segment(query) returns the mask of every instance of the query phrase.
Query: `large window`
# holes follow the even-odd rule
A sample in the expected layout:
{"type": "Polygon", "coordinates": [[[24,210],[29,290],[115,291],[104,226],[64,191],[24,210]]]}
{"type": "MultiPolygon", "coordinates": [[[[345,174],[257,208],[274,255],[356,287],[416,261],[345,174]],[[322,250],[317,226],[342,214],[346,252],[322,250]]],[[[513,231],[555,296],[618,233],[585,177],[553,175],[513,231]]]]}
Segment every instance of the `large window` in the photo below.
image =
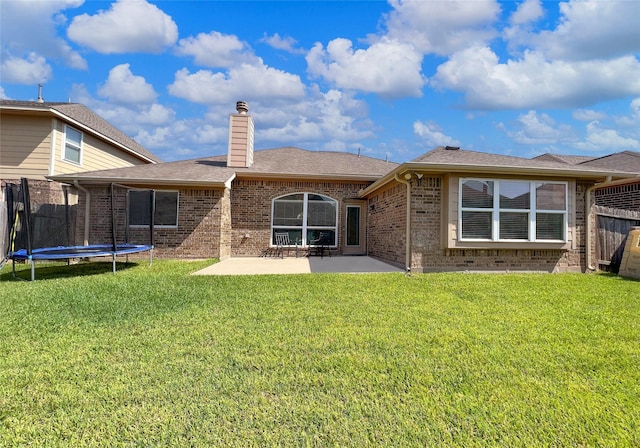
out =
{"type": "Polygon", "coordinates": [[[274,241],[275,232],[285,232],[289,234],[290,242],[304,246],[313,245],[320,237],[321,232],[329,235],[333,242],[332,246],[336,246],[337,224],[337,201],[325,196],[309,193],[296,193],[273,199],[272,222],[272,245],[274,241]]]}
{"type": "MultiPolygon", "coordinates": [[[[154,226],[159,227],[177,227],[178,223],[178,192],[172,191],[155,191],[155,203],[154,226]]],[[[150,226],[151,212],[151,202],[153,195],[151,191],[131,190],[129,193],[129,226],[146,227],[150,226]]]]}
{"type": "Polygon", "coordinates": [[[74,128],[65,125],[65,141],[64,154],[63,156],[64,160],[77,164],[81,164],[82,133],[74,128]]]}
{"type": "Polygon", "coordinates": [[[469,241],[478,240],[505,241],[562,242],[566,241],[567,216],[567,182],[471,179],[460,179],[460,198],[459,233],[460,239],[469,241]]]}

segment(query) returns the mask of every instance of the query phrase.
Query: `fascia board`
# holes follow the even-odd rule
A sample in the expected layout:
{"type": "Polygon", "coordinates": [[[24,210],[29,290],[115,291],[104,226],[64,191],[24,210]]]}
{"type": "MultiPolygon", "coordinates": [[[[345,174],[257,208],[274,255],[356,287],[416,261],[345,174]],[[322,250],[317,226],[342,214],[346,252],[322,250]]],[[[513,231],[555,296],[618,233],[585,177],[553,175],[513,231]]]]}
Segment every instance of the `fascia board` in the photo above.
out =
{"type": "Polygon", "coordinates": [[[381,179],[359,192],[359,197],[365,197],[372,192],[382,187],[395,179],[395,175],[401,175],[407,172],[412,171],[424,173],[456,173],[480,175],[494,175],[499,174],[571,178],[596,180],[604,180],[608,178],[625,179],[629,179],[640,178],[637,173],[631,173],[602,170],[585,170],[567,169],[548,167],[524,167],[502,166],[482,166],[463,164],[448,164],[407,162],[388,173],[381,179]]]}

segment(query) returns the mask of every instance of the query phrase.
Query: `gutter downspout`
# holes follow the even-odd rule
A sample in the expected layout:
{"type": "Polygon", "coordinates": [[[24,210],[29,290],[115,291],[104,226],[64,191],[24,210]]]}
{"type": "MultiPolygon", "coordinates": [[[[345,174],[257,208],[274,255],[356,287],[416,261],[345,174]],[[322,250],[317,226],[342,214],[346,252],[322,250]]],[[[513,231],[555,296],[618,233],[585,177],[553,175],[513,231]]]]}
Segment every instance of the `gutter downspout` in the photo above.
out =
{"type": "Polygon", "coordinates": [[[84,192],[86,200],[85,205],[84,230],[84,241],[83,245],[88,245],[89,237],[90,213],[90,203],[91,195],[89,190],[83,187],[79,184],[78,180],[74,180],[73,183],[76,188],[84,192]]]}
{"type": "Polygon", "coordinates": [[[394,176],[396,181],[403,184],[407,185],[406,224],[406,239],[405,258],[406,274],[411,274],[411,185],[410,178],[411,176],[408,172],[409,178],[407,179],[402,179],[398,176],[398,172],[394,176]]]}

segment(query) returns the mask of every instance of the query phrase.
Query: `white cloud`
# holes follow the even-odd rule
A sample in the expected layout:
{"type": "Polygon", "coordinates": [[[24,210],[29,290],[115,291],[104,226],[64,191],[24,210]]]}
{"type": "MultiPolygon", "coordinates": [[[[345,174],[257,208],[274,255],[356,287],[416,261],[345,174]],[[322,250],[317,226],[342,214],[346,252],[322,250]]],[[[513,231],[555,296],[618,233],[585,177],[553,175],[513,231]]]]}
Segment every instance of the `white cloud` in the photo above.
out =
{"type": "Polygon", "coordinates": [[[544,10],[540,0],[526,0],[519,4],[515,12],[509,18],[509,26],[504,29],[502,33],[503,39],[507,41],[509,48],[512,50],[518,46],[523,45],[525,46],[529,44],[533,33],[533,24],[544,16],[544,10]]]}
{"type": "Polygon", "coordinates": [[[509,131],[503,123],[500,127],[505,130],[511,139],[520,144],[535,145],[563,143],[571,142],[576,140],[575,132],[571,126],[564,124],[559,124],[548,115],[543,113],[539,114],[534,111],[530,111],[525,114],[520,115],[514,126],[515,130],[509,131]]]}
{"type": "Polygon", "coordinates": [[[486,42],[495,37],[496,32],[491,26],[498,18],[500,11],[500,6],[496,0],[481,0],[471,1],[465,0],[435,1],[388,0],[393,10],[386,18],[387,38],[411,44],[419,51],[424,54],[431,53],[446,55],[465,48],[472,43],[486,42]]]}
{"type": "Polygon", "coordinates": [[[190,37],[180,40],[176,50],[176,54],[182,56],[193,56],[196,63],[203,66],[214,67],[221,67],[225,68],[245,63],[256,63],[258,59],[247,45],[241,41],[234,35],[227,35],[213,31],[207,34],[201,33],[194,37],[190,37]]]}
{"type": "Polygon", "coordinates": [[[598,1],[581,1],[571,0],[559,4],[561,15],[560,23],[554,31],[542,31],[534,41],[538,50],[544,52],[547,57],[554,58],[561,58],[566,60],[607,59],[640,52],[640,28],[638,20],[640,16],[640,2],[624,0],[598,1]]]}
{"type": "Polygon", "coordinates": [[[281,37],[277,32],[272,36],[267,36],[265,32],[265,34],[261,40],[263,42],[275,49],[285,51],[289,53],[296,54],[303,54],[306,52],[302,49],[296,48],[297,42],[294,38],[290,37],[291,36],[281,37]]]}
{"type": "Polygon", "coordinates": [[[427,122],[415,121],[413,125],[414,133],[421,138],[422,141],[428,146],[459,146],[461,145],[460,141],[443,133],[441,128],[435,123],[431,121],[427,122]]]}
{"type": "Polygon", "coordinates": [[[273,142],[279,145],[283,144],[317,146],[320,141],[326,142],[322,149],[335,150],[344,149],[346,143],[373,137],[370,123],[364,118],[366,114],[366,105],[361,101],[355,99],[353,95],[334,90],[323,93],[314,89],[308,98],[296,102],[292,102],[282,107],[272,107],[267,104],[259,106],[261,110],[255,116],[255,120],[265,127],[257,136],[262,141],[273,142]],[[340,147],[336,146],[338,141],[342,142],[340,147]]]}
{"type": "Polygon", "coordinates": [[[152,85],[148,84],[144,78],[140,76],[136,76],[131,72],[129,64],[121,64],[111,69],[107,80],[103,86],[99,88],[98,94],[104,97],[108,97],[110,101],[115,104],[126,104],[130,105],[147,104],[153,103],[156,99],[157,95],[152,85]]]}
{"type": "Polygon", "coordinates": [[[606,114],[594,110],[584,109],[577,109],[572,112],[572,116],[575,120],[584,121],[594,121],[601,120],[606,118],[606,114]]]}
{"type": "Polygon", "coordinates": [[[626,137],[619,134],[618,130],[603,128],[597,120],[588,124],[586,128],[586,136],[585,140],[574,145],[577,149],[588,151],[599,151],[608,153],[625,150],[635,150],[640,149],[640,141],[637,139],[626,137]]]}
{"type": "MultiPolygon", "coordinates": [[[[125,133],[133,138],[148,149],[158,154],[164,159],[163,155],[157,153],[156,149],[164,147],[159,143],[159,137],[162,133],[161,128],[169,128],[175,125],[175,111],[163,105],[157,103],[149,104],[134,104],[130,103],[114,104],[94,98],[83,84],[74,84],[71,89],[71,101],[83,104],[125,133]],[[155,142],[155,146],[149,145],[145,138],[155,142]],[[151,139],[150,135],[156,136],[155,140],[151,139]]],[[[172,144],[170,139],[163,144],[168,147],[172,144]]]]}
{"type": "Polygon", "coordinates": [[[526,0],[519,4],[515,12],[511,15],[509,20],[512,25],[524,25],[536,21],[542,17],[544,13],[542,7],[540,0],[526,0]]]}
{"type": "Polygon", "coordinates": [[[472,47],[453,55],[447,62],[438,67],[437,74],[432,79],[432,86],[464,92],[467,103],[470,108],[487,109],[508,109],[541,107],[552,108],[582,107],[601,101],[621,98],[640,94],[640,62],[632,55],[605,62],[597,60],[571,63],[564,61],[548,61],[539,53],[528,51],[520,60],[510,60],[505,63],[499,63],[497,55],[488,47],[472,47]]]}
{"type": "Polygon", "coordinates": [[[47,82],[52,76],[52,68],[41,55],[31,52],[25,59],[13,57],[3,57],[0,66],[0,78],[5,82],[21,84],[35,84],[47,82]]]}
{"type": "Polygon", "coordinates": [[[159,53],[176,42],[178,35],[178,28],[172,18],[160,10],[157,6],[150,4],[145,0],[118,0],[109,10],[100,12],[92,16],[84,14],[75,17],[67,30],[68,37],[75,42],[93,49],[98,52],[106,54],[142,52],[159,53]]]}
{"type": "Polygon", "coordinates": [[[3,87],[1,85],[0,87],[0,99],[11,99],[10,97],[6,95],[6,93],[3,87]]]}
{"type": "Polygon", "coordinates": [[[227,74],[205,70],[201,70],[195,73],[190,73],[188,69],[184,68],[175,73],[175,80],[168,88],[170,94],[194,102],[204,104],[220,104],[229,105],[240,99],[244,99],[250,101],[254,99],[287,100],[298,99],[304,97],[305,87],[299,76],[269,67],[261,63],[254,65],[244,64],[230,69],[227,74]]]}
{"type": "Polygon", "coordinates": [[[143,125],[148,125],[159,126],[164,125],[173,121],[176,115],[174,110],[160,104],[155,103],[140,111],[139,115],[136,118],[137,122],[143,125]]]}
{"type": "Polygon", "coordinates": [[[353,50],[351,40],[339,38],[328,43],[326,50],[319,42],[310,50],[306,57],[310,74],[322,77],[342,89],[351,89],[378,94],[384,97],[391,98],[406,96],[421,97],[422,89],[427,80],[421,73],[422,55],[416,51],[414,47],[408,44],[393,40],[385,39],[375,43],[365,50],[361,49],[353,50]]]}
{"type": "Polygon", "coordinates": [[[66,23],[66,17],[60,12],[66,9],[79,7],[85,0],[50,0],[46,1],[2,1],[0,20],[0,40],[3,49],[1,55],[2,59],[24,57],[28,61],[28,54],[36,53],[43,57],[63,60],[70,67],[77,69],[87,69],[87,63],[81,55],[72,49],[66,41],[58,36],[56,28],[66,23]]]}

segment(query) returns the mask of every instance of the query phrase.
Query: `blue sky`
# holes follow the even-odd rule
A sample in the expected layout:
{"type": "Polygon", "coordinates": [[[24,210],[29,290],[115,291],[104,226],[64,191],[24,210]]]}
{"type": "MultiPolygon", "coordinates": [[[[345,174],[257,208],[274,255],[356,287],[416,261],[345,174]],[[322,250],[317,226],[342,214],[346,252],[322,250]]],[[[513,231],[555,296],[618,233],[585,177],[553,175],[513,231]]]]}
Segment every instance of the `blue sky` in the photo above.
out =
{"type": "Polygon", "coordinates": [[[503,2],[491,0],[439,1],[165,1],[0,0],[0,97],[35,101],[41,82],[45,101],[71,101],[85,104],[167,162],[226,153],[229,113],[235,112],[235,101],[248,101],[255,122],[255,149],[295,146],[307,149],[356,152],[400,162],[408,161],[442,144],[472,150],[529,157],[544,153],[597,155],[626,150],[640,150],[640,0],[559,1],[532,0],[503,2]]]}

